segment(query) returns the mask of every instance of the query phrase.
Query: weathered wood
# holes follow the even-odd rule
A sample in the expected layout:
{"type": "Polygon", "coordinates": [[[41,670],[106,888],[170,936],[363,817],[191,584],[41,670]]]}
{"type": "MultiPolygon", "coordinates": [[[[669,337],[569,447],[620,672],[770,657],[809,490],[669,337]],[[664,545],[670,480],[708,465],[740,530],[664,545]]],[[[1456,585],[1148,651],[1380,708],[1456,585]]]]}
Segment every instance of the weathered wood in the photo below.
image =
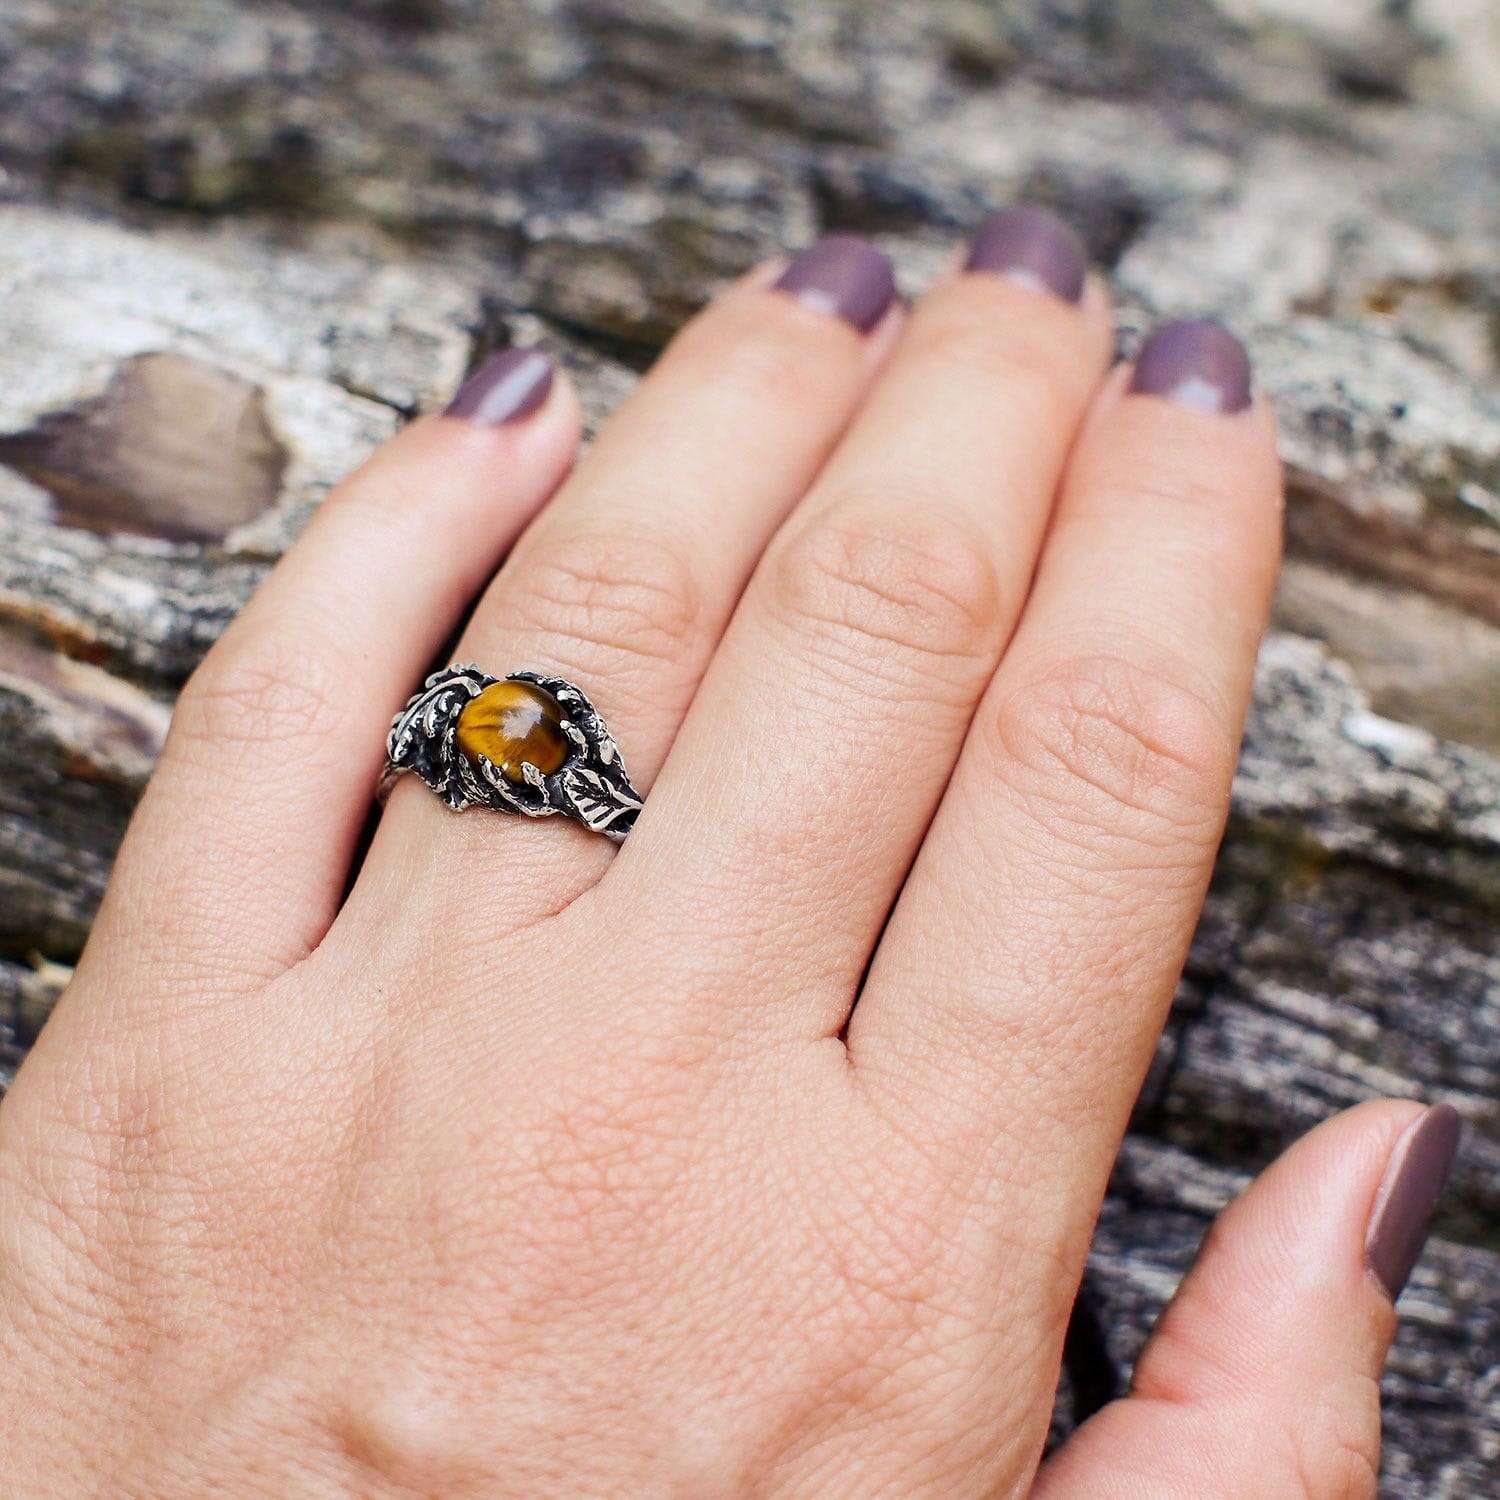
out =
{"type": "Polygon", "coordinates": [[[572,365],[597,420],[670,331],[722,278],[824,226],[876,234],[914,288],[986,207],[1024,192],[1069,214],[1113,275],[1127,340],[1157,316],[1217,312],[1247,335],[1284,424],[1290,552],[1213,894],[1102,1218],[1088,1285],[1099,1338],[1081,1321],[1071,1376],[1085,1406],[1120,1380],[1214,1211],[1287,1141],[1344,1103],[1387,1092],[1453,1100],[1470,1129],[1432,1251],[1416,1276],[1388,1383],[1387,1495],[1474,1498],[1500,1491],[1500,752],[1500,197],[1500,34],[1462,0],[1298,6],[1290,0],[941,0],[938,4],[583,0],[545,7],[485,1],[32,0],[0,11],[0,753],[0,1073],[15,1066],[80,950],[125,822],[160,745],[173,693],[334,479],[411,412],[442,400],[482,350],[514,334],[543,339],[572,365]]]}

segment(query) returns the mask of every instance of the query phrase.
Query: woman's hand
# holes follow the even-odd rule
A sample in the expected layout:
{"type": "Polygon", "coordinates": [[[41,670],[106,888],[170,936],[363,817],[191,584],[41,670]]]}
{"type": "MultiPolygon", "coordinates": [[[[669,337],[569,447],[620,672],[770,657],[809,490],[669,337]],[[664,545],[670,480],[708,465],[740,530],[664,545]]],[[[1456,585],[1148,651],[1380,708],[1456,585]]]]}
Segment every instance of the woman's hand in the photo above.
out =
{"type": "Polygon", "coordinates": [[[1393,1312],[1454,1141],[1451,1111],[1367,1105],[1303,1141],[1227,1213],[1137,1369],[1135,1387],[1037,1472],[1066,1321],[1112,1161],[1171,997],[1211,869],[1277,561],[1281,503],[1271,421],[1236,344],[1209,324],[1160,331],[1135,367],[1111,373],[1107,301],[1062,227],[1027,210],[1001,216],[907,316],[875,251],[839,239],[747,278],[687,328],[572,474],[578,405],[541,356],[513,352],[469,383],[448,415],[419,420],[341,487],[187,687],[78,975],[0,1113],[0,1476],[6,1496],[880,1497],[1372,1495],[1380,1371],[1393,1312]],[[456,660],[557,673],[582,685],[608,720],[648,804],[622,850],[569,823],[450,813],[413,777],[398,785],[347,901],[343,898],[391,718],[481,588],[456,660]]]}

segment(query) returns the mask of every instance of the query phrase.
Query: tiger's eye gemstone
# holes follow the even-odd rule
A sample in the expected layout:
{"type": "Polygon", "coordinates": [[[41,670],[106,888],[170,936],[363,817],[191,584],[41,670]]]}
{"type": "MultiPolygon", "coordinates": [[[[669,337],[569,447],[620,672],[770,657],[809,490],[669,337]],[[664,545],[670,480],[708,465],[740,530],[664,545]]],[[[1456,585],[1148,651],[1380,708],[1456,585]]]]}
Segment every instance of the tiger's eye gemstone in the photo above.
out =
{"type": "Polygon", "coordinates": [[[555,697],[529,682],[505,680],[490,685],[469,701],[460,713],[455,734],[458,749],[474,764],[482,756],[490,760],[507,780],[519,785],[524,783],[522,764],[529,762],[547,776],[562,768],[570,746],[561,728],[562,710],[555,697]]]}

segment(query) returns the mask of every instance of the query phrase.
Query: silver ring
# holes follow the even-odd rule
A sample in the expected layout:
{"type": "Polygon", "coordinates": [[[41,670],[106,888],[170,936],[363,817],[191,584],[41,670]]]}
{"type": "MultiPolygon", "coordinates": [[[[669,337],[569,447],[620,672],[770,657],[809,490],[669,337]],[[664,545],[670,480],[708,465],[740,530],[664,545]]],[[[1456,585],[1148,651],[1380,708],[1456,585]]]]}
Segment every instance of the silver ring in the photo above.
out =
{"type": "Polygon", "coordinates": [[[534,818],[561,813],[616,842],[625,840],[644,802],[630,780],[612,735],[584,693],[566,680],[521,670],[499,680],[470,665],[453,665],[431,675],[394,718],[387,742],[387,764],[377,793],[382,803],[398,776],[412,771],[457,812],[475,805],[534,818]]]}

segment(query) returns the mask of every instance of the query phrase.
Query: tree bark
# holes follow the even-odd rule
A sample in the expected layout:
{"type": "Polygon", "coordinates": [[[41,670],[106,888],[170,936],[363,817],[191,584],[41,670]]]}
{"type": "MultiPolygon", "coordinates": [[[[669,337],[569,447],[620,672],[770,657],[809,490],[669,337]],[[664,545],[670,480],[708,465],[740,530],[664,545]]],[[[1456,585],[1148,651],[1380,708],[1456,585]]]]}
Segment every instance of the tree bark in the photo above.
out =
{"type": "Polygon", "coordinates": [[[1500,26],[1456,0],[1327,5],[1319,22],[1285,0],[1035,0],[1012,4],[571,0],[556,7],[455,0],[38,0],[0,8],[0,1073],[13,1072],[82,947],[128,816],[160,748],[174,692],[334,480],[413,412],[440,403],[483,352],[513,335],[546,342],[575,372],[596,422],[680,321],[730,274],[823,228],[874,234],[914,290],[986,208],[1025,194],[1070,216],[1114,278],[1126,347],[1156,318],[1218,314],[1246,337],[1284,426],[1290,552],[1212,896],[1105,1208],[1069,1352],[1058,1431],[1116,1389],[1215,1211],[1285,1144],[1336,1108],[1378,1094],[1452,1100],[1469,1130],[1432,1248],[1415,1275],[1386,1386],[1386,1496],[1461,1497],[1500,1494],[1500,793],[1500,304],[1500,26]]]}

